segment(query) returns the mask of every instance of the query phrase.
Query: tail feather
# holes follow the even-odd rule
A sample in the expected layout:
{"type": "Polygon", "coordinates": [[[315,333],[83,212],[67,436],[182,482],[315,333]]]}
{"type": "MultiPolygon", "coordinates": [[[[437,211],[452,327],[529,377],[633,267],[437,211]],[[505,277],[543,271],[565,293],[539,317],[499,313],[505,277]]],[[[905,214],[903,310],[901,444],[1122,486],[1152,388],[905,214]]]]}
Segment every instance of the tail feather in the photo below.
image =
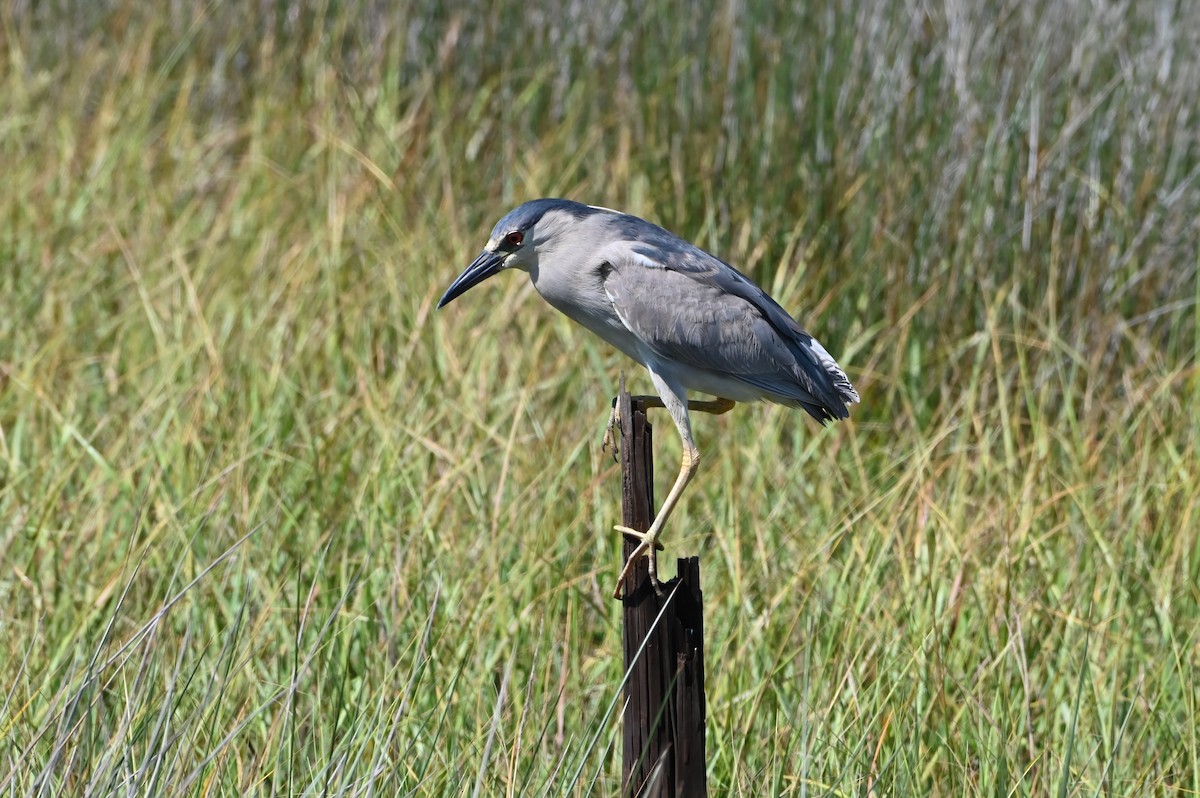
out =
{"type": "Polygon", "coordinates": [[[849,417],[848,405],[860,402],[860,398],[845,372],[828,352],[815,338],[806,334],[800,344],[809,358],[809,363],[802,364],[807,376],[815,389],[812,393],[816,402],[801,402],[802,406],[815,418],[823,423],[828,420],[844,419],[849,417]]]}

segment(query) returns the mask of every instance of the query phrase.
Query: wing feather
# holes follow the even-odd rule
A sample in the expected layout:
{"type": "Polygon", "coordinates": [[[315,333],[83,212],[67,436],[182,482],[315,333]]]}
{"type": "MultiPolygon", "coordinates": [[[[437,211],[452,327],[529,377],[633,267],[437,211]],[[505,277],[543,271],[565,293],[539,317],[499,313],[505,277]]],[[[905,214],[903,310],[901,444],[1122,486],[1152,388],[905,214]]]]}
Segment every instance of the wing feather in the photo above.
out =
{"type": "Polygon", "coordinates": [[[649,240],[643,226],[638,240],[623,240],[603,254],[610,268],[604,281],[605,290],[623,324],[658,356],[739,380],[768,394],[777,401],[800,404],[819,420],[848,417],[847,404],[859,399],[845,374],[826,350],[797,324],[769,295],[733,267],[660,228],[653,228],[660,240],[649,240]]]}

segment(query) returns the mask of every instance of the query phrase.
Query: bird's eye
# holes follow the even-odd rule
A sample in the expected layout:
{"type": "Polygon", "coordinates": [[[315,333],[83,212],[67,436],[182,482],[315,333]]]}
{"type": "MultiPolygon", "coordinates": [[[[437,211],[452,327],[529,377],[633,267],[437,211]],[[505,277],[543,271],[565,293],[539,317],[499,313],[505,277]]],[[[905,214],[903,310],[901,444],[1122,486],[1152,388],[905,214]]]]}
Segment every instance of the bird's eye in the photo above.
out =
{"type": "Polygon", "coordinates": [[[505,236],[505,242],[512,247],[519,247],[523,242],[523,233],[520,231],[512,231],[505,236]]]}

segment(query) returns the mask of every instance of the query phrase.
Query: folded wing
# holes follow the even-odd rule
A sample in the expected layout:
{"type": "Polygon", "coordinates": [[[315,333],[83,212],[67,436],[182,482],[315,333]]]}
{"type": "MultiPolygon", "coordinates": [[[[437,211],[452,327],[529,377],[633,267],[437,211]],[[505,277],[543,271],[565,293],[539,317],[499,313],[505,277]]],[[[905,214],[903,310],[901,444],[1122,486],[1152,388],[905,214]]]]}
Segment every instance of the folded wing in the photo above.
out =
{"type": "Polygon", "coordinates": [[[801,406],[821,422],[848,417],[847,403],[858,402],[858,395],[833,357],[758,286],[727,264],[663,230],[670,241],[624,243],[603,255],[607,265],[603,286],[623,324],[659,356],[741,381],[767,394],[767,399],[801,406]],[[653,253],[669,253],[669,258],[656,258],[653,253]]]}

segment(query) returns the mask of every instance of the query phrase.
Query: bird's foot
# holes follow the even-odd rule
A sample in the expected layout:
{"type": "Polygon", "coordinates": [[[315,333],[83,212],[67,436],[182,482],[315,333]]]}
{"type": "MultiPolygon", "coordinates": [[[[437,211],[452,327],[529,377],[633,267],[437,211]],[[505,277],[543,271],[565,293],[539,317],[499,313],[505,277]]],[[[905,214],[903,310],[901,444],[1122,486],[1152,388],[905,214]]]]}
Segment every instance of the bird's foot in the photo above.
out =
{"type": "Polygon", "coordinates": [[[650,582],[656,594],[661,597],[663,593],[656,571],[656,552],[665,548],[657,540],[657,532],[641,532],[625,526],[614,526],[616,531],[639,540],[639,544],[629,556],[618,578],[613,597],[619,600],[622,596],[622,588],[627,577],[631,572],[638,559],[642,556],[647,557],[650,582]]]}
{"type": "Polygon", "coordinates": [[[606,426],[602,442],[602,452],[611,450],[612,455],[614,462],[619,462],[619,455],[618,442],[620,438],[620,417],[617,400],[615,397],[612,402],[612,408],[609,421],[606,426]]]}

